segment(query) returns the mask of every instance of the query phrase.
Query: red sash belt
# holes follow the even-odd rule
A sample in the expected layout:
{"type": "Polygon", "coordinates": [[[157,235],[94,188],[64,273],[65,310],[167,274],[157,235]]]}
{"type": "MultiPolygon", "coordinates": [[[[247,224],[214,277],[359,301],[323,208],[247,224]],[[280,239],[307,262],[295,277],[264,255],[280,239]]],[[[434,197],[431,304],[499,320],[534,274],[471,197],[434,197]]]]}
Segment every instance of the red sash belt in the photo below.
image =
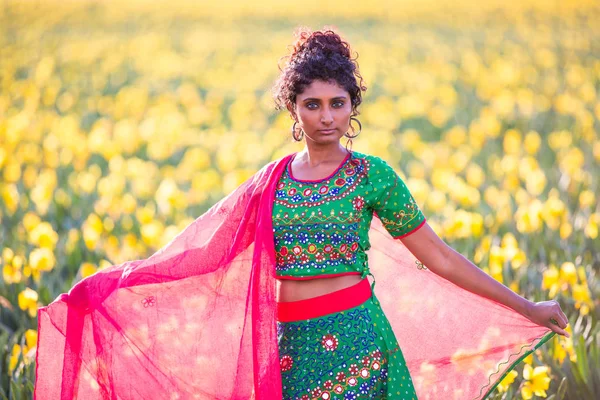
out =
{"type": "Polygon", "coordinates": [[[277,319],[281,322],[290,322],[300,320],[315,318],[355,307],[363,303],[371,297],[372,293],[371,287],[367,278],[365,278],[358,283],[349,287],[323,295],[303,300],[288,302],[277,302],[277,319]]]}

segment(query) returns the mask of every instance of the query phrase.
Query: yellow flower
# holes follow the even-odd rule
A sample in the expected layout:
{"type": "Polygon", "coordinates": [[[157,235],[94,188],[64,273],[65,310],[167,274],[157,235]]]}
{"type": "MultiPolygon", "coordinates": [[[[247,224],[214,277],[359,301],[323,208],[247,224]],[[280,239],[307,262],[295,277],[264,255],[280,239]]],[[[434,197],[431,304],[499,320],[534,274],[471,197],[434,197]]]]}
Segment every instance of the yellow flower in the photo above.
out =
{"type": "Polygon", "coordinates": [[[573,230],[573,226],[567,221],[563,221],[560,226],[560,230],[559,231],[561,239],[567,239],[572,234],[573,230]]]}
{"type": "Polygon", "coordinates": [[[524,265],[524,263],[528,260],[524,251],[519,249],[511,261],[511,266],[513,269],[517,269],[524,265]]]}
{"type": "Polygon", "coordinates": [[[14,254],[13,250],[7,247],[3,248],[3,249],[0,261],[3,260],[4,263],[10,263],[14,256],[14,254]]]}
{"type": "Polygon", "coordinates": [[[443,140],[451,146],[453,147],[457,147],[465,143],[467,137],[466,133],[465,128],[459,125],[456,125],[450,129],[446,132],[445,132],[443,140]]]}
{"type": "Polygon", "coordinates": [[[522,233],[530,233],[538,231],[541,227],[542,218],[542,211],[543,205],[538,199],[534,199],[531,203],[526,206],[519,207],[515,215],[517,223],[517,230],[522,233]]]}
{"type": "Polygon", "coordinates": [[[31,211],[29,211],[24,215],[23,220],[23,224],[27,231],[29,232],[31,231],[42,222],[40,217],[35,213],[31,211]]]}
{"type": "Polygon", "coordinates": [[[547,183],[547,179],[545,174],[543,170],[536,168],[528,173],[527,177],[525,180],[525,185],[528,192],[535,196],[539,196],[545,188],[547,183]]]}
{"type": "Polygon", "coordinates": [[[575,307],[580,310],[581,315],[588,315],[590,308],[594,308],[594,304],[591,299],[591,295],[587,285],[575,284],[572,287],[572,295],[575,302],[575,307]]]}
{"type": "Polygon", "coordinates": [[[16,368],[18,364],[20,356],[22,355],[24,364],[27,365],[31,364],[35,357],[35,351],[37,347],[37,341],[38,335],[37,331],[31,329],[27,329],[24,334],[25,338],[25,344],[23,348],[18,344],[14,344],[12,349],[11,356],[9,362],[9,373],[12,374],[16,368]]]}
{"type": "Polygon", "coordinates": [[[446,196],[441,190],[433,189],[427,198],[426,201],[427,208],[432,212],[436,213],[442,211],[447,202],[446,196]]]}
{"type": "Polygon", "coordinates": [[[472,186],[477,188],[481,186],[485,180],[485,173],[481,167],[475,164],[471,164],[467,167],[466,174],[466,178],[468,183],[472,186]]]}
{"type": "Polygon", "coordinates": [[[595,205],[595,193],[590,190],[583,190],[579,195],[579,200],[580,208],[584,209],[592,206],[595,205]]]}
{"type": "Polygon", "coordinates": [[[43,271],[49,271],[53,269],[55,265],[56,261],[53,253],[50,249],[46,248],[37,248],[32,251],[29,256],[29,263],[31,267],[36,270],[43,271]]]}
{"type": "Polygon", "coordinates": [[[81,276],[84,278],[89,276],[95,273],[97,269],[95,265],[91,263],[87,262],[85,262],[80,266],[81,276]]]}
{"type": "Polygon", "coordinates": [[[12,262],[7,262],[3,267],[3,278],[5,283],[7,284],[20,283],[22,278],[22,273],[21,269],[20,264],[16,264],[12,262]]]}
{"type": "Polygon", "coordinates": [[[553,358],[561,364],[568,353],[571,362],[577,362],[577,356],[573,348],[573,335],[570,323],[565,329],[571,336],[569,338],[559,335],[555,335],[554,340],[553,347],[553,358]]]}
{"type": "Polygon", "coordinates": [[[8,184],[1,188],[1,195],[4,202],[5,207],[11,212],[9,213],[14,213],[19,205],[20,196],[16,184],[8,184]]]}
{"type": "Polygon", "coordinates": [[[444,226],[444,230],[447,235],[454,237],[464,238],[469,237],[478,236],[481,234],[483,227],[483,219],[481,215],[476,213],[470,213],[461,209],[456,212],[454,218],[446,220],[444,226]]]}
{"type": "Polygon", "coordinates": [[[564,262],[561,267],[560,272],[560,277],[563,282],[567,282],[571,286],[577,283],[577,272],[575,267],[573,263],[571,262],[564,262]]]}
{"type": "Polygon", "coordinates": [[[514,381],[514,380],[518,374],[515,370],[511,370],[502,380],[499,384],[498,383],[497,390],[501,393],[503,393],[507,391],[510,386],[514,381]]]}
{"type": "Polygon", "coordinates": [[[58,240],[58,235],[53,229],[50,223],[46,222],[41,222],[30,231],[29,235],[29,239],[30,243],[35,245],[41,247],[47,248],[53,250],[58,240]]]}
{"type": "Polygon", "coordinates": [[[144,243],[152,247],[158,247],[162,244],[161,240],[165,229],[164,225],[159,221],[155,220],[143,225],[140,228],[141,237],[144,243]]]}
{"type": "Polygon", "coordinates": [[[504,254],[507,260],[511,260],[517,254],[519,250],[517,241],[514,235],[510,231],[503,236],[501,243],[501,247],[504,254]]]}
{"type": "Polygon", "coordinates": [[[90,214],[82,226],[84,242],[87,248],[91,250],[95,248],[97,244],[101,237],[101,235],[104,230],[104,225],[101,219],[98,215],[94,214],[90,214]]]}
{"type": "Polygon", "coordinates": [[[525,135],[524,142],[524,147],[528,154],[536,154],[541,144],[541,139],[540,135],[536,132],[534,131],[530,131],[525,135]]]}
{"type": "Polygon", "coordinates": [[[521,149],[521,136],[520,132],[514,129],[510,129],[505,132],[503,143],[505,153],[512,154],[518,154],[521,149]]]}
{"type": "Polygon", "coordinates": [[[495,245],[491,247],[490,252],[489,259],[491,264],[495,264],[502,265],[505,259],[505,254],[502,248],[502,247],[497,246],[495,245]]]}
{"type": "Polygon", "coordinates": [[[402,134],[400,138],[401,139],[402,147],[407,149],[407,150],[412,152],[418,148],[421,144],[421,134],[417,130],[413,129],[406,129],[402,134]]]}
{"type": "Polygon", "coordinates": [[[27,349],[31,349],[37,346],[38,335],[37,331],[32,329],[29,329],[24,332],[26,343],[26,347],[27,349]]]}
{"type": "Polygon", "coordinates": [[[135,210],[135,214],[138,221],[142,224],[150,223],[154,218],[155,216],[155,207],[149,204],[150,205],[144,206],[146,207],[137,208],[137,210],[135,210]]]}
{"type": "Polygon", "coordinates": [[[588,237],[592,239],[596,239],[598,236],[599,229],[598,228],[598,223],[594,220],[591,217],[588,221],[588,223],[585,227],[584,232],[586,237],[588,237]]]}
{"type": "Polygon", "coordinates": [[[38,305],[37,307],[38,296],[37,292],[27,287],[19,293],[18,298],[18,304],[21,309],[28,312],[31,317],[35,317],[36,316],[38,305]]]}
{"type": "Polygon", "coordinates": [[[554,230],[556,230],[560,227],[561,219],[567,212],[566,206],[558,196],[556,192],[551,191],[549,197],[545,203],[542,209],[542,216],[547,226],[554,230]]]}
{"type": "Polygon", "coordinates": [[[551,299],[555,296],[559,289],[561,284],[559,279],[560,275],[559,270],[554,265],[550,265],[550,267],[546,269],[543,273],[542,289],[547,290],[549,289],[550,291],[548,295],[551,299]]]}
{"type": "Polygon", "coordinates": [[[548,372],[549,368],[546,366],[540,366],[533,368],[530,364],[525,364],[523,372],[523,377],[525,380],[521,392],[523,399],[528,400],[532,398],[534,394],[541,397],[546,397],[546,390],[548,389],[551,380],[548,376],[548,372]]]}
{"type": "Polygon", "coordinates": [[[16,367],[19,360],[19,356],[21,355],[21,346],[17,344],[14,344],[12,350],[10,359],[9,364],[9,373],[12,374],[16,367]]]}
{"type": "Polygon", "coordinates": [[[571,148],[561,157],[559,157],[559,164],[560,168],[568,174],[573,175],[583,167],[584,159],[584,155],[582,151],[578,148],[571,148]]]}

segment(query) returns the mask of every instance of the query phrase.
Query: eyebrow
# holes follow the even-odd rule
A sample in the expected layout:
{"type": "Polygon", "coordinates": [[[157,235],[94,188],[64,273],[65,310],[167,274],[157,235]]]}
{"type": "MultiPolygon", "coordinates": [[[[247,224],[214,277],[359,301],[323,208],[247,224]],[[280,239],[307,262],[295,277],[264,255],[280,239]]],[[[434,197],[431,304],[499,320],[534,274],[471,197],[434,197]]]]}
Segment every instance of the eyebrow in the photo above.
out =
{"type": "MultiPolygon", "coordinates": [[[[316,98],[307,98],[303,100],[303,102],[312,101],[321,101],[320,99],[316,98]]],[[[345,96],[337,96],[335,97],[334,97],[330,100],[337,100],[339,99],[344,100],[348,98],[345,96]]]]}

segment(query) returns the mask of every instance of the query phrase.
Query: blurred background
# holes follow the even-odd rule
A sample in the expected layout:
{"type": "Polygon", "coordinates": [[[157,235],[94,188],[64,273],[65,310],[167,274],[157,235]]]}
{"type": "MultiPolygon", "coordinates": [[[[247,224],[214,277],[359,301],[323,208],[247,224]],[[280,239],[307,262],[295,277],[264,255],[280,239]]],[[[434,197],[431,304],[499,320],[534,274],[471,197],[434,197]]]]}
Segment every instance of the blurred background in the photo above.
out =
{"type": "Polygon", "coordinates": [[[359,109],[362,131],[352,148],[385,158],[405,180],[434,229],[447,242],[504,285],[533,301],[557,299],[569,318],[571,338],[555,337],[502,379],[491,399],[600,399],[600,281],[599,197],[600,187],[600,8],[597,1],[440,1],[428,0],[374,1],[342,0],[285,2],[279,1],[14,1],[0,0],[0,266],[0,394],[2,399],[30,399],[33,393],[37,334],[37,310],[95,271],[129,260],[147,258],[211,206],[271,160],[303,148],[290,137],[292,120],[287,112],[275,112],[270,90],[278,74],[279,58],[288,54],[296,26],[304,25],[316,30],[333,24],[351,45],[368,88],[359,109]]]}

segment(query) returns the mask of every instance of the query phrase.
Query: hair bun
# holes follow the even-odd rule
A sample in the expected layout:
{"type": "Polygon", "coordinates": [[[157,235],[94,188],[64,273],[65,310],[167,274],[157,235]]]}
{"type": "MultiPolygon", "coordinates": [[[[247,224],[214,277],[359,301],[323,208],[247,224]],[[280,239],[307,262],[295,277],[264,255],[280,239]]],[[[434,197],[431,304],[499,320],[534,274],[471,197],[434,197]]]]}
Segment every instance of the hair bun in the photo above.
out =
{"type": "Polygon", "coordinates": [[[328,28],[322,31],[318,31],[312,32],[307,26],[300,26],[295,30],[294,35],[296,40],[293,46],[293,50],[290,58],[293,60],[300,57],[304,54],[322,53],[327,56],[334,54],[339,54],[347,59],[351,59],[351,54],[349,45],[341,38],[340,34],[336,33],[332,28],[328,28]]]}

